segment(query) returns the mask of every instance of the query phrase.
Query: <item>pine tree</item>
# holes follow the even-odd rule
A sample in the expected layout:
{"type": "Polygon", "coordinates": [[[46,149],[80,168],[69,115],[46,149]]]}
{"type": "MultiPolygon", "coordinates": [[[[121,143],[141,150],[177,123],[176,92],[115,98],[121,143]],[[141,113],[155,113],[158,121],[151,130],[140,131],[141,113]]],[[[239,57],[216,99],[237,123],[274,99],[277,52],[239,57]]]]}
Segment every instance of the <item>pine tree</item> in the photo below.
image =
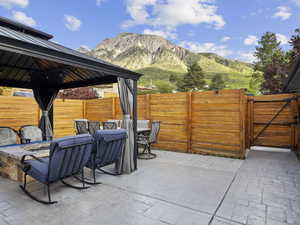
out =
{"type": "Polygon", "coordinates": [[[220,74],[215,74],[214,77],[213,77],[209,87],[210,90],[221,90],[225,88],[226,86],[225,82],[222,75],[220,74]]]}
{"type": "Polygon", "coordinates": [[[263,72],[263,81],[261,85],[260,91],[264,94],[273,94],[281,92],[284,82],[287,77],[290,58],[289,56],[290,54],[283,51],[280,47],[280,41],[277,40],[275,33],[267,32],[262,36],[260,41],[258,42],[259,46],[256,47],[255,55],[258,60],[255,64],[255,70],[263,72]]]}
{"type": "Polygon", "coordinates": [[[178,91],[182,91],[184,92],[191,91],[195,91],[202,90],[205,88],[206,84],[206,82],[204,78],[204,74],[202,69],[197,63],[193,63],[188,69],[187,75],[186,73],[183,78],[177,82],[177,85],[178,91]]]}
{"type": "Polygon", "coordinates": [[[264,71],[267,66],[272,63],[272,60],[275,53],[281,52],[280,46],[280,42],[277,39],[276,34],[271,32],[268,32],[263,35],[258,43],[258,45],[254,54],[257,58],[258,60],[255,64],[255,69],[260,71],[264,71]]]}
{"type": "Polygon", "coordinates": [[[175,74],[171,74],[169,78],[169,81],[172,83],[176,83],[178,79],[178,78],[175,74]]]}

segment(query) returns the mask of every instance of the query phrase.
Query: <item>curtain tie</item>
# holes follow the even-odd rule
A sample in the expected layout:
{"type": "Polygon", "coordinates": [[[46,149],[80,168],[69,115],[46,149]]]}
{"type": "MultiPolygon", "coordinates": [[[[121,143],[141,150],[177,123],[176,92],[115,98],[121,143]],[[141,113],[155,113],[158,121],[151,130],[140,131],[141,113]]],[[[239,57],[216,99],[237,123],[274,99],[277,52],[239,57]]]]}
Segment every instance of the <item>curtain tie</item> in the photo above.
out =
{"type": "Polygon", "coordinates": [[[47,110],[43,110],[42,112],[42,116],[47,117],[48,115],[48,111],[47,110]]]}
{"type": "Polygon", "coordinates": [[[130,119],[130,115],[128,114],[124,114],[124,119],[130,119]]]}

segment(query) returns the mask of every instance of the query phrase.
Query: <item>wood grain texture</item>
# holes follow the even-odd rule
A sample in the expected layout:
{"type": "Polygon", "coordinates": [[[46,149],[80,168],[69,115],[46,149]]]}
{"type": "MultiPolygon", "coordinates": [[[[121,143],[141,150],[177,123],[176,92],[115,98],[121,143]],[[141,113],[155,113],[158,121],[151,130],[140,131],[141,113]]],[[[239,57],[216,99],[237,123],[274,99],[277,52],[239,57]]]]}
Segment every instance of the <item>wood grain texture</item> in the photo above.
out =
{"type": "MultiPolygon", "coordinates": [[[[246,147],[253,145],[261,145],[282,147],[287,146],[299,146],[299,124],[288,124],[299,121],[298,115],[299,101],[295,99],[280,114],[254,143],[253,139],[281,108],[285,103],[284,101],[300,95],[296,94],[287,94],[246,97],[243,89],[239,90],[230,90],[184,93],[162,94],[155,94],[138,96],[138,119],[157,120],[161,121],[161,128],[158,143],[154,146],[159,149],[206,154],[239,158],[244,158],[246,147]]],[[[74,120],[85,118],[90,120],[105,121],[111,119],[122,119],[122,113],[119,98],[109,98],[90,100],[56,100],[54,104],[54,137],[75,135],[74,120]]],[[[40,111],[34,99],[22,97],[0,96],[0,126],[8,126],[18,129],[23,125],[30,124],[37,125],[40,117],[40,111]]]]}
{"type": "Polygon", "coordinates": [[[54,112],[53,110],[54,116],[54,136],[55,138],[67,136],[75,135],[75,131],[74,120],[77,119],[81,119],[85,118],[84,113],[85,110],[89,110],[87,108],[85,109],[84,105],[82,100],[68,100],[56,99],[54,103],[54,112]]]}
{"type": "Polygon", "coordinates": [[[15,130],[19,130],[20,127],[24,125],[33,125],[37,126],[39,121],[39,108],[37,104],[33,98],[24,97],[8,96],[0,96],[0,126],[6,126],[14,128],[15,130]]]}
{"type": "Polygon", "coordinates": [[[249,98],[248,105],[249,109],[251,113],[249,120],[250,132],[248,136],[250,145],[260,145],[264,146],[285,147],[294,148],[297,144],[298,141],[296,129],[298,125],[293,123],[297,122],[298,107],[296,99],[291,101],[280,113],[272,122],[272,124],[261,133],[264,128],[281,109],[286,103],[288,99],[292,99],[296,96],[293,94],[279,94],[277,95],[273,95],[257,96],[249,98]]]}

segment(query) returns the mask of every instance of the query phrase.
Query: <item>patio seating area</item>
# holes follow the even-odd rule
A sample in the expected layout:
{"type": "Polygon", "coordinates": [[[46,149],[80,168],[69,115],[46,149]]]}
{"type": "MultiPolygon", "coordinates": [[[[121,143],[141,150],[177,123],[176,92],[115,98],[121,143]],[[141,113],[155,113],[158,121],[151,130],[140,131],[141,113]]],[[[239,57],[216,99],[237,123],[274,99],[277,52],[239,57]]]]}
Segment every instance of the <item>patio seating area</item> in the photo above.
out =
{"type": "MultiPolygon", "coordinates": [[[[24,195],[15,182],[0,177],[0,224],[6,225],[47,224],[60,225],[75,224],[81,225],[97,224],[116,225],[120,224],[133,225],[141,224],[146,225],[161,225],[165,224],[184,225],[198,224],[203,225],[237,225],[241,224],[254,225],[258,224],[271,225],[297,225],[300,219],[300,197],[299,193],[300,181],[300,165],[293,153],[276,153],[251,151],[247,159],[243,160],[160,151],[155,151],[158,156],[156,160],[143,161],[136,172],[130,175],[123,175],[116,177],[103,174],[97,174],[97,178],[102,184],[93,186],[87,190],[77,190],[66,188],[59,183],[53,185],[53,199],[58,200],[58,204],[47,206],[30,200],[24,195]]],[[[46,193],[41,185],[37,183],[33,183],[27,186],[36,196],[45,197],[46,193]]],[[[72,183],[72,177],[67,181],[72,183]]]]}

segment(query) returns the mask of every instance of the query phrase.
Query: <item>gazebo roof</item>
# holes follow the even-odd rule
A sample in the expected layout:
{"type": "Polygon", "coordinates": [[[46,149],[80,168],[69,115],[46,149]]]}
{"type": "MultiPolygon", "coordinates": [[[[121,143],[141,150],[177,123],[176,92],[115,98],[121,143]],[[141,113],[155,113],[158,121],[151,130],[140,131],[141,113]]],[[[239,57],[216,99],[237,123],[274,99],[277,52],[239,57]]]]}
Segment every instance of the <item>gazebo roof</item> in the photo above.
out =
{"type": "Polygon", "coordinates": [[[49,41],[53,36],[13,21],[0,17],[0,85],[12,87],[29,88],[43,87],[48,88],[62,89],[103,84],[112,83],[117,82],[118,77],[127,79],[138,80],[141,74],[134,72],[81,53],[53,42],[49,41]]]}
{"type": "Polygon", "coordinates": [[[289,75],[286,83],[283,89],[283,92],[300,92],[300,56],[298,56],[293,66],[289,75]]]}

